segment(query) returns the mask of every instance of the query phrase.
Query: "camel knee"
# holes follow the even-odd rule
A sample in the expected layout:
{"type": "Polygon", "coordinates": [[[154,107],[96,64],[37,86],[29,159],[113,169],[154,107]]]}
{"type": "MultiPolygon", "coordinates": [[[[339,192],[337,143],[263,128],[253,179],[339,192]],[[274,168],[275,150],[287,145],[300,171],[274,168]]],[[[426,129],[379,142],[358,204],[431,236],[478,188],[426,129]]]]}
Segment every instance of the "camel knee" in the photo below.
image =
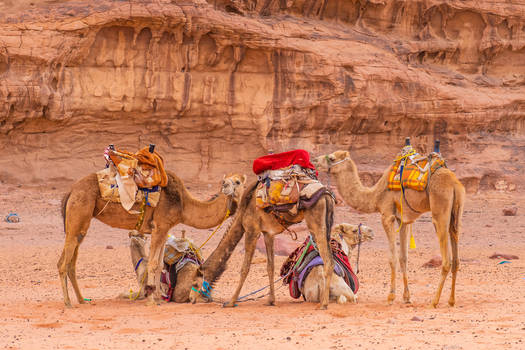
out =
{"type": "Polygon", "coordinates": [[[451,267],[452,272],[456,273],[459,269],[459,263],[458,259],[453,259],[451,267]]]}

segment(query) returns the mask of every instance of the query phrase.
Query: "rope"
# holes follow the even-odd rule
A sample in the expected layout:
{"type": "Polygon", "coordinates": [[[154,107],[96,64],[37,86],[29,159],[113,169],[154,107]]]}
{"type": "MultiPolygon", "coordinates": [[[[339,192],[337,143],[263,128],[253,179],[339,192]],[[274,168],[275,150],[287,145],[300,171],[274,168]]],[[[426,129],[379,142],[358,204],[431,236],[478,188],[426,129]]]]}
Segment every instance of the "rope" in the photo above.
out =
{"type": "Polygon", "coordinates": [[[110,201],[111,200],[108,200],[105,205],[99,212],[99,213],[95,215],[95,217],[101,214],[106,208],[110,201]]]}
{"type": "Polygon", "coordinates": [[[224,218],[217,228],[215,229],[205,241],[206,242],[202,243],[200,247],[198,248],[199,250],[203,248],[203,247],[215,234],[222,226],[226,220],[229,216],[230,214],[230,210],[228,209],[224,218]]]}
{"type": "MultiPolygon", "coordinates": [[[[130,289],[129,300],[135,300],[140,296],[143,286],[145,278],[147,274],[147,270],[143,275],[140,285],[139,291],[138,291],[136,296],[135,297],[131,296],[133,295],[133,291],[131,287],[130,289]]],[[[137,264],[135,268],[135,272],[137,270],[140,264],[143,260],[143,258],[141,258],[137,264]]]]}
{"type": "Polygon", "coordinates": [[[361,222],[358,226],[358,235],[359,239],[358,244],[358,251],[356,265],[356,274],[360,273],[359,272],[359,267],[360,249],[362,241],[362,237],[361,228],[362,224],[361,222]]]}

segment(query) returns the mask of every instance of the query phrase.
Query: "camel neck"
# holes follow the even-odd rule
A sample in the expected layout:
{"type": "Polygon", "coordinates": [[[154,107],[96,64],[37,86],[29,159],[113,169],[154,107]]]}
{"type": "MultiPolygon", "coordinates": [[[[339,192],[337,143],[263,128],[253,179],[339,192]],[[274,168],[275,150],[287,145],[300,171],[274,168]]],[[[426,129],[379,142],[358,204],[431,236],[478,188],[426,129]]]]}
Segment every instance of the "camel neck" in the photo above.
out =
{"type": "Polygon", "coordinates": [[[200,201],[195,198],[185,188],[184,190],[182,218],[182,223],[193,227],[202,229],[205,228],[210,228],[219,225],[224,219],[228,209],[231,209],[231,196],[227,196],[222,193],[220,193],[217,197],[210,201],[200,201]]]}
{"type": "Polygon", "coordinates": [[[225,269],[228,261],[231,255],[244,233],[244,230],[242,226],[242,216],[240,212],[233,220],[234,220],[216,248],[211,254],[201,267],[202,272],[205,280],[212,284],[221,276],[225,269]]]}
{"type": "Polygon", "coordinates": [[[381,185],[384,180],[383,177],[372,187],[367,187],[363,185],[359,177],[356,166],[352,159],[349,160],[340,164],[338,170],[332,174],[336,180],[338,190],[345,201],[348,204],[356,210],[366,213],[377,212],[377,200],[381,185]]]}

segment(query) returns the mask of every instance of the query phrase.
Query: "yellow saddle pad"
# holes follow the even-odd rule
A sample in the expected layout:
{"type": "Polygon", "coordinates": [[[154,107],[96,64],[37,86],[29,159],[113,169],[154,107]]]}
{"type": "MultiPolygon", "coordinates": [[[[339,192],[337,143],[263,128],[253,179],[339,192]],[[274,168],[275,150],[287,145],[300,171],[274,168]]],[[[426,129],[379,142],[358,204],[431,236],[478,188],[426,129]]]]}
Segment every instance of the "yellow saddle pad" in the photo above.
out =
{"type": "Polygon", "coordinates": [[[401,190],[401,182],[402,180],[403,187],[419,191],[424,191],[428,183],[429,175],[431,174],[441,167],[447,167],[444,159],[440,157],[432,157],[430,161],[430,167],[429,164],[429,157],[424,158],[417,158],[413,160],[409,158],[406,159],[406,163],[403,168],[402,179],[400,174],[401,166],[405,161],[405,159],[398,159],[396,160],[389,175],[388,184],[388,188],[391,190],[401,190]]]}
{"type": "Polygon", "coordinates": [[[296,179],[293,178],[289,180],[270,180],[270,186],[267,188],[265,183],[259,183],[256,192],[256,205],[260,208],[264,208],[273,205],[280,205],[293,203],[297,203],[299,199],[300,186],[296,179]]]}

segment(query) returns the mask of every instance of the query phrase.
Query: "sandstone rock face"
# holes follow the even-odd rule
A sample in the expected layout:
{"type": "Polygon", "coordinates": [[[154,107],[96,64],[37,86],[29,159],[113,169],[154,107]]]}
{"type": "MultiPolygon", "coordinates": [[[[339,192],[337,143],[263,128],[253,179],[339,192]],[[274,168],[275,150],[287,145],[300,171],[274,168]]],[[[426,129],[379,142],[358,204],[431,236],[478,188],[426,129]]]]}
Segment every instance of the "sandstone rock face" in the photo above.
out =
{"type": "Polygon", "coordinates": [[[103,167],[102,151],[108,143],[133,151],[151,142],[165,156],[168,167],[187,180],[218,181],[222,173],[241,170],[250,174],[251,161],[271,149],[277,152],[302,147],[315,154],[341,149],[350,149],[366,183],[374,182],[398,152],[406,136],[412,137],[414,147],[428,153],[435,138],[441,139],[442,153],[469,190],[493,189],[497,181],[505,181],[507,187],[523,188],[522,174],[525,155],[525,5],[519,1],[444,1],[262,0],[50,1],[4,0],[0,2],[0,146],[4,151],[0,163],[0,180],[12,182],[70,181],[103,167]]]}

